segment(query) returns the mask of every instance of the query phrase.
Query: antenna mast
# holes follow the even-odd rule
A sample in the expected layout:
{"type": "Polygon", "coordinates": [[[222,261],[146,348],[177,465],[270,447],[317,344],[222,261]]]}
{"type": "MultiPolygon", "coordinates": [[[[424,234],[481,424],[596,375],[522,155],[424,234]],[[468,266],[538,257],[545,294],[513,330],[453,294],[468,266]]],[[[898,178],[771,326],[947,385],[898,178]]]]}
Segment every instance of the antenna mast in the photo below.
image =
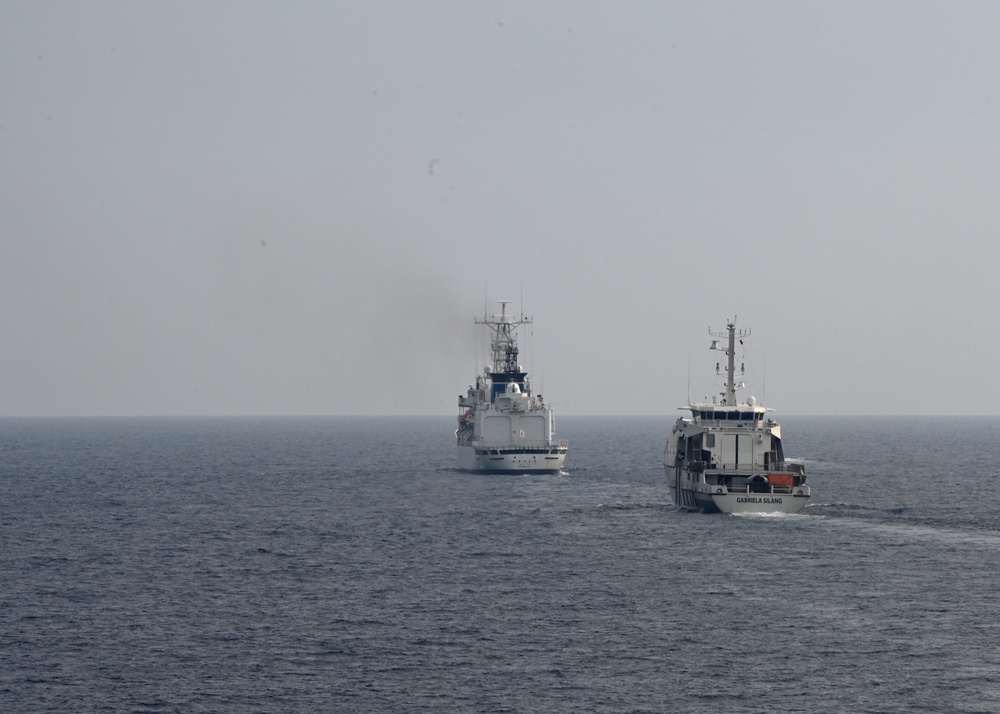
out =
{"type": "Polygon", "coordinates": [[[484,315],[482,320],[476,319],[476,323],[485,325],[493,331],[491,346],[493,363],[492,368],[494,374],[502,373],[519,374],[520,370],[518,362],[518,350],[513,330],[522,325],[532,324],[532,319],[521,315],[518,319],[506,313],[506,307],[511,301],[498,301],[501,305],[501,315],[484,315]]]}
{"type": "MultiPolygon", "coordinates": [[[[752,334],[750,330],[736,332],[736,317],[727,324],[726,333],[714,333],[709,329],[709,334],[714,337],[727,338],[728,348],[718,347],[718,340],[713,340],[710,349],[725,352],[727,356],[726,378],[725,391],[720,395],[723,397],[722,406],[733,406],[737,405],[735,393],[737,386],[735,382],[735,341],[739,338],[742,344],[742,339],[752,334]]],[[[743,387],[742,383],[738,386],[743,387]]]]}

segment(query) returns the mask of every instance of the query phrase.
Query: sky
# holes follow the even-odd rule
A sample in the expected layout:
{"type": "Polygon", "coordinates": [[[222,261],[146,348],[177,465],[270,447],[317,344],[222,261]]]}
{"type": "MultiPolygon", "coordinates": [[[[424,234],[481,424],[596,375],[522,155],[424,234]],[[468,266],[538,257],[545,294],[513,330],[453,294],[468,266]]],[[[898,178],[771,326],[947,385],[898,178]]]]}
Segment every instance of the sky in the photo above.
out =
{"type": "Polygon", "coordinates": [[[535,386],[560,415],[678,415],[677,407],[720,390],[709,334],[731,319],[750,332],[740,352],[751,394],[781,415],[983,415],[1000,413],[998,306],[1000,302],[1000,2],[667,2],[527,1],[159,2],[7,0],[0,10],[0,416],[152,415],[446,415],[482,367],[479,317],[505,299],[535,320],[521,350],[535,386]]]}

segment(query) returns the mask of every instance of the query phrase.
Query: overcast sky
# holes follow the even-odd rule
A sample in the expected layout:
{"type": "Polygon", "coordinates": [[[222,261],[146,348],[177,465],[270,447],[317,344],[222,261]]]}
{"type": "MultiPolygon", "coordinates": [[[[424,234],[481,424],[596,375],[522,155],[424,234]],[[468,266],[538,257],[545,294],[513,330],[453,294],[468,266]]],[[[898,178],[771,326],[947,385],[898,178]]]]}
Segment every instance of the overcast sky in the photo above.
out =
{"type": "Polygon", "coordinates": [[[54,2],[6,0],[0,11],[0,415],[249,415],[450,414],[479,367],[474,318],[503,298],[536,318],[523,360],[558,415],[677,415],[676,407],[717,390],[708,334],[734,316],[753,333],[745,342],[750,393],[785,414],[996,414],[1000,403],[998,309],[1000,302],[1000,2],[414,2],[54,2]]]}

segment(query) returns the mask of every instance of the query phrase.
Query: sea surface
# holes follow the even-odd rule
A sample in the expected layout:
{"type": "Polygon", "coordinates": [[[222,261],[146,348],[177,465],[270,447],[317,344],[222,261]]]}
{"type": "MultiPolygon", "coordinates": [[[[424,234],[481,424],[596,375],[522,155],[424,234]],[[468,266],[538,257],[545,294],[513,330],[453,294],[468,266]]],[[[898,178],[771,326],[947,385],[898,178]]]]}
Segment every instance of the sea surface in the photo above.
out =
{"type": "Polygon", "coordinates": [[[785,453],[805,463],[814,503],[796,516],[731,516],[679,513],[669,502],[660,458],[673,417],[559,418],[559,436],[571,440],[566,470],[558,476],[482,476],[456,471],[452,418],[248,418],[0,419],[0,712],[1000,712],[1000,418],[783,417],[785,453]]]}

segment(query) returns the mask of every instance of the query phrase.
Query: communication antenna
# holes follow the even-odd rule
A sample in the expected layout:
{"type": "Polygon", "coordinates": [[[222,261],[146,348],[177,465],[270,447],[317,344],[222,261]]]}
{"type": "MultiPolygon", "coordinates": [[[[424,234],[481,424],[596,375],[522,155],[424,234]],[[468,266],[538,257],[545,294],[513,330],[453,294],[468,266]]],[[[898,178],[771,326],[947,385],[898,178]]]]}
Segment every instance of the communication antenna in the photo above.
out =
{"type": "Polygon", "coordinates": [[[691,388],[691,353],[689,349],[688,359],[687,380],[687,403],[692,405],[690,386],[691,388]]]}
{"type": "Polygon", "coordinates": [[[762,387],[762,402],[767,405],[766,382],[766,344],[765,342],[763,353],[763,364],[762,387]]]}

